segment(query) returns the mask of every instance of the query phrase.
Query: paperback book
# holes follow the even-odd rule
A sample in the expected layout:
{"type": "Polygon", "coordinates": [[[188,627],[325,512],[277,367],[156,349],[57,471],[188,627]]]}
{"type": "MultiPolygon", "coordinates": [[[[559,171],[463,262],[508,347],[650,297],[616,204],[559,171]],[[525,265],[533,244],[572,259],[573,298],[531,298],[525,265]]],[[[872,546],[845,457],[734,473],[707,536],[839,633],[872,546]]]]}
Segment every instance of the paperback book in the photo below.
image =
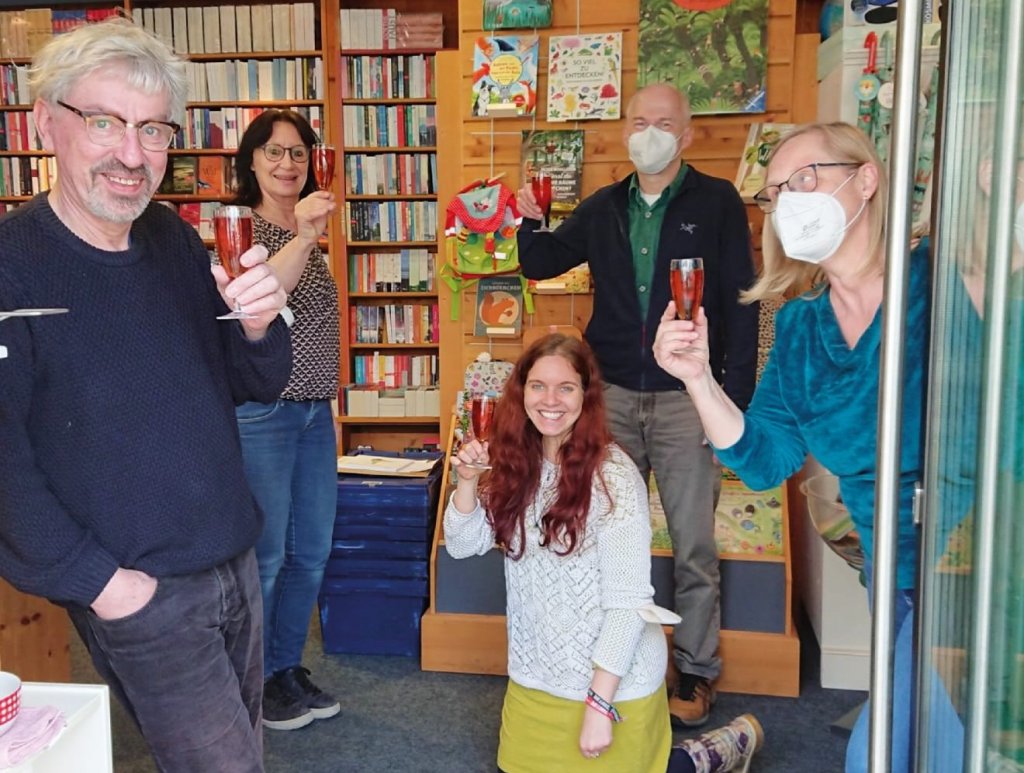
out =
{"type": "Polygon", "coordinates": [[[474,335],[483,337],[490,336],[502,336],[517,337],[521,334],[523,301],[522,282],[518,275],[485,277],[479,279],[477,286],[476,315],[474,335]]]}
{"type": "Polygon", "coordinates": [[[782,137],[794,128],[796,124],[764,122],[756,122],[751,124],[737,174],[735,185],[743,200],[748,203],[752,202],[752,197],[767,184],[766,169],[769,156],[782,137]]]}
{"type": "Polygon", "coordinates": [[[524,185],[538,172],[544,172],[552,177],[552,203],[560,208],[573,208],[580,202],[584,141],[584,130],[523,130],[521,152],[524,185]]]}
{"type": "Polygon", "coordinates": [[[539,38],[535,35],[525,36],[482,36],[477,38],[474,48],[471,115],[492,118],[526,116],[533,115],[536,110],[536,99],[539,38]]]}
{"type": "Polygon", "coordinates": [[[557,122],[594,119],[615,121],[621,117],[622,32],[605,33],[562,36],[552,36],[549,41],[548,94],[548,121],[557,122]]]}
{"type": "Polygon", "coordinates": [[[485,30],[527,28],[545,28],[551,26],[552,8],[552,0],[483,0],[483,26],[485,30]]]}

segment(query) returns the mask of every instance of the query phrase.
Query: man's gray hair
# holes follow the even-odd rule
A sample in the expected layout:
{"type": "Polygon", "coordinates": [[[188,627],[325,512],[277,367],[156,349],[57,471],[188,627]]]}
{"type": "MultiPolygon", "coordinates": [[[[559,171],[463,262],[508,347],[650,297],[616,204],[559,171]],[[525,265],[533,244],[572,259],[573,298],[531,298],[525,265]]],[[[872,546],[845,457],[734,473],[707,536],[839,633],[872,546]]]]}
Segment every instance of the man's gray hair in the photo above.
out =
{"type": "Polygon", "coordinates": [[[122,67],[127,73],[129,85],[147,94],[166,93],[169,99],[169,119],[182,124],[188,93],[187,64],[163,42],[125,18],[116,18],[102,22],[83,25],[70,32],[57,35],[35,54],[29,73],[29,83],[33,97],[52,104],[63,99],[82,79],[111,67],[122,67]]]}

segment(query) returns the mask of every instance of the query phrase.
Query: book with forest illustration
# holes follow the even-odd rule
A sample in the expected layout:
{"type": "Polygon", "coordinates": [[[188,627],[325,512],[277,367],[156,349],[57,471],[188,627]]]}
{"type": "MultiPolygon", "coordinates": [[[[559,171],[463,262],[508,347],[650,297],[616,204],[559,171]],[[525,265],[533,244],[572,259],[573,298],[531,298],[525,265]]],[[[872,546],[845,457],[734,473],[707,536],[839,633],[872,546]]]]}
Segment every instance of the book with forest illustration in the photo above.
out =
{"type": "Polygon", "coordinates": [[[768,0],[640,0],[637,87],[661,82],[672,83],[689,96],[692,114],[758,113],[766,111],[768,0]]]}

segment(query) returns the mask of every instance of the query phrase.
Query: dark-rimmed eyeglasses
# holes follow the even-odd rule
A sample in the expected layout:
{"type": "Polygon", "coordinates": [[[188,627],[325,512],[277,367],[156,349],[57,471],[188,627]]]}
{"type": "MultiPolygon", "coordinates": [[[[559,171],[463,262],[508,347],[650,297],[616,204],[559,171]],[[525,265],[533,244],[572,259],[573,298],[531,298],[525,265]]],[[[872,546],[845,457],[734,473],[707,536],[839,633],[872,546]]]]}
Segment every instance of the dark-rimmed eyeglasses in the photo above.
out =
{"type": "Polygon", "coordinates": [[[291,157],[292,161],[299,164],[309,161],[310,151],[306,145],[297,145],[286,147],[273,143],[269,143],[261,146],[264,155],[268,161],[274,162],[278,162],[282,160],[286,153],[291,157]]]}
{"type": "Polygon", "coordinates": [[[818,168],[841,167],[860,167],[862,162],[816,162],[798,169],[784,182],[767,186],[758,191],[752,199],[765,214],[770,214],[776,209],[779,194],[785,189],[794,192],[815,192],[818,183],[817,172],[818,168]]]}
{"type": "Polygon", "coordinates": [[[86,126],[87,135],[92,142],[101,146],[113,146],[120,143],[129,127],[136,129],[140,145],[146,150],[161,151],[168,148],[180,128],[177,123],[155,120],[148,120],[137,123],[131,123],[116,115],[94,111],[84,111],[58,100],[57,104],[82,118],[86,126]]]}

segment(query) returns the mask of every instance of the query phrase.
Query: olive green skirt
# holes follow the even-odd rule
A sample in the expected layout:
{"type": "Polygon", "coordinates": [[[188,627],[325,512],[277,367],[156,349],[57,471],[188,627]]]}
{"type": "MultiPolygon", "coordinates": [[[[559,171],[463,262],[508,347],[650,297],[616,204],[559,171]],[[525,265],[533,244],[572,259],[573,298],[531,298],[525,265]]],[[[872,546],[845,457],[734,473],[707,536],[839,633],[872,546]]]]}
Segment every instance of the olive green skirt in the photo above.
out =
{"type": "Polygon", "coordinates": [[[584,758],[579,749],[579,738],[584,711],[590,711],[583,702],[556,697],[542,691],[524,687],[509,680],[503,707],[497,765],[507,773],[665,773],[672,740],[666,691],[661,688],[645,698],[614,703],[625,721],[613,725],[613,740],[611,746],[597,758],[584,758]]]}

